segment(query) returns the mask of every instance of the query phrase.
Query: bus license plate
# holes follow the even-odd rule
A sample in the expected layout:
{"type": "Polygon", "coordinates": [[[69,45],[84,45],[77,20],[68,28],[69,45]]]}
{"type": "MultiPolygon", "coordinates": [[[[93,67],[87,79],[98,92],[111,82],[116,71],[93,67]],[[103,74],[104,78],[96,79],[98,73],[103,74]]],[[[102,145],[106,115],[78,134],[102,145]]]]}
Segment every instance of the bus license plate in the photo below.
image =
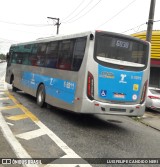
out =
{"type": "Polygon", "coordinates": [[[114,93],[114,97],[117,98],[123,98],[124,100],[125,96],[126,95],[119,93],[114,93]]]}

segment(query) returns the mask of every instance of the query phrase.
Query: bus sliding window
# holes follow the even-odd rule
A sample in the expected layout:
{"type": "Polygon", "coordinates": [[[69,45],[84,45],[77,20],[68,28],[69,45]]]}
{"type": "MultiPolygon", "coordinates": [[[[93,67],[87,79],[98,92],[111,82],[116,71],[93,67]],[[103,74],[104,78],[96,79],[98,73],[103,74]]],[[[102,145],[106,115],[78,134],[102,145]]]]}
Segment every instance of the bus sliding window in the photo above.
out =
{"type": "Polygon", "coordinates": [[[48,44],[46,52],[46,67],[51,68],[56,68],[58,60],[58,41],[54,42],[52,42],[48,44]]]}
{"type": "Polygon", "coordinates": [[[86,40],[87,38],[85,37],[80,38],[76,39],[75,45],[74,48],[73,57],[72,70],[74,71],[78,71],[80,69],[82,62],[82,61],[84,57],[85,50],[86,44],[86,40]]]}
{"type": "Polygon", "coordinates": [[[45,56],[47,55],[45,55],[47,44],[45,43],[41,43],[39,44],[38,45],[37,58],[36,66],[37,64],[37,66],[44,67],[45,65],[45,56]]]}
{"type": "Polygon", "coordinates": [[[63,40],[65,41],[61,41],[60,46],[59,53],[58,68],[60,69],[67,70],[71,70],[72,57],[73,53],[73,48],[74,40],[63,40]]]}

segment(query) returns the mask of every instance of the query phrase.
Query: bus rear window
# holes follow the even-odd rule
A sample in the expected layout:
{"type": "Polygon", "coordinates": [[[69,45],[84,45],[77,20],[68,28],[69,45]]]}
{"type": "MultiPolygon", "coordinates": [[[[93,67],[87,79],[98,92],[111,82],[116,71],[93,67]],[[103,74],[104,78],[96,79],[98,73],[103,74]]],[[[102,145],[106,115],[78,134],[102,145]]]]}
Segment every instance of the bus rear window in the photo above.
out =
{"type": "Polygon", "coordinates": [[[106,63],[115,64],[133,67],[140,67],[142,68],[146,66],[148,61],[147,49],[147,45],[144,44],[138,41],[131,40],[126,38],[123,38],[112,36],[106,34],[96,35],[95,54],[95,58],[100,62],[106,63]]]}

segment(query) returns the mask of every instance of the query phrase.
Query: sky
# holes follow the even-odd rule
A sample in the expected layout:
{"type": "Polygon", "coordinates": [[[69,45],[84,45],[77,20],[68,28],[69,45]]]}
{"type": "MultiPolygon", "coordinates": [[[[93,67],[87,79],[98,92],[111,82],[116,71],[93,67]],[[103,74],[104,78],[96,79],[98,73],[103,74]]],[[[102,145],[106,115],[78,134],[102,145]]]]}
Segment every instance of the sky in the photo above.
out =
{"type": "MultiPolygon", "coordinates": [[[[91,30],[102,30],[126,34],[129,35],[141,31],[148,29],[146,23],[148,20],[150,5],[151,0],[0,0],[0,53],[7,53],[11,44],[16,43],[30,41],[35,40],[39,38],[51,36],[56,36],[56,20],[51,20],[46,17],[60,18],[60,23],[59,34],[68,34],[86,31],[91,30]]],[[[156,5],[154,19],[155,21],[153,27],[154,30],[160,30],[160,15],[158,15],[158,8],[160,8],[160,0],[156,0],[156,5]]]]}

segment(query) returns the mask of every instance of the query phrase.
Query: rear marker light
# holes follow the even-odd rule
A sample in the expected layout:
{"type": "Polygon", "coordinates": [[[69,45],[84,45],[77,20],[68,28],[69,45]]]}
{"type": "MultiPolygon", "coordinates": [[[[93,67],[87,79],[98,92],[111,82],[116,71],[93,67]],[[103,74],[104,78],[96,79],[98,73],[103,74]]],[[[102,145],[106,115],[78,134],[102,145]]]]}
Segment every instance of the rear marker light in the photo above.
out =
{"type": "Polygon", "coordinates": [[[75,98],[75,100],[80,100],[80,98],[75,98]]]}
{"type": "Polygon", "coordinates": [[[99,106],[99,104],[95,104],[95,106],[99,106]]]}

